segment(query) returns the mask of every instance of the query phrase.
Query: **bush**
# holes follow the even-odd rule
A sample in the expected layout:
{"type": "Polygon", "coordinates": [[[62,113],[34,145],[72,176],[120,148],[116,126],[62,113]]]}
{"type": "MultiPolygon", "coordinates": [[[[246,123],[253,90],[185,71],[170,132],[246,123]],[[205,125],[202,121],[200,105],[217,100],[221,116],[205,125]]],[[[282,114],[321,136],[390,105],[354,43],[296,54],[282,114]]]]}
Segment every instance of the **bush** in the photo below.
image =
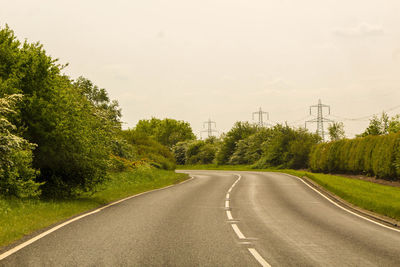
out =
{"type": "Polygon", "coordinates": [[[296,168],[294,169],[306,168],[308,164],[311,148],[321,140],[318,135],[309,133],[306,129],[301,128],[297,129],[281,125],[276,125],[270,130],[272,131],[271,136],[264,144],[264,150],[261,158],[255,165],[255,167],[260,168],[276,167],[281,168],[296,168]]]}
{"type": "Polygon", "coordinates": [[[21,100],[22,96],[20,95],[12,95],[4,98],[0,98],[0,194],[3,195],[22,197],[32,197],[40,195],[39,186],[42,184],[35,182],[35,178],[40,173],[32,168],[32,150],[36,147],[24,139],[14,134],[15,126],[10,123],[6,117],[8,115],[15,113],[14,109],[17,101],[21,100]]]}
{"type": "Polygon", "coordinates": [[[400,133],[392,133],[392,134],[361,137],[349,140],[349,139],[319,144],[313,148],[310,154],[310,160],[309,165],[312,171],[319,172],[327,172],[336,173],[340,172],[371,175],[379,178],[394,179],[399,179],[400,175],[400,155],[399,151],[400,145],[400,133]]]}

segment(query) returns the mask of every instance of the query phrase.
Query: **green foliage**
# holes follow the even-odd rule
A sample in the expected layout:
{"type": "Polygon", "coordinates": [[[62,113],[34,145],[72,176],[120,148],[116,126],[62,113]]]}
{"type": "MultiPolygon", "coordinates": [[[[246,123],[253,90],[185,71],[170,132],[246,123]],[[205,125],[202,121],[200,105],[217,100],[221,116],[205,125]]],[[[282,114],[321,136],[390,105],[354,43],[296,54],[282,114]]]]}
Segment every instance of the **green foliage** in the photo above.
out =
{"type": "Polygon", "coordinates": [[[0,194],[3,195],[22,197],[29,197],[38,196],[40,193],[39,187],[41,184],[34,181],[38,173],[38,172],[32,168],[32,151],[35,147],[35,145],[30,143],[24,139],[14,134],[16,127],[8,121],[7,116],[15,112],[15,104],[22,99],[22,95],[11,95],[4,98],[0,98],[0,194]]]}
{"type": "Polygon", "coordinates": [[[328,130],[331,141],[335,141],[340,140],[345,138],[344,124],[341,122],[334,122],[329,125],[328,130]]]}
{"type": "Polygon", "coordinates": [[[384,111],[379,119],[376,115],[370,121],[369,125],[365,131],[357,137],[364,137],[370,135],[382,135],[390,133],[396,133],[400,131],[400,115],[397,115],[390,118],[384,111]]]}
{"type": "Polygon", "coordinates": [[[255,133],[257,130],[257,126],[251,124],[247,122],[236,122],[232,128],[223,138],[223,140],[219,149],[216,156],[216,160],[217,164],[224,164],[228,163],[231,157],[234,153],[237,147],[239,141],[244,139],[255,133]]]}
{"type": "Polygon", "coordinates": [[[258,161],[261,157],[263,153],[263,148],[267,142],[271,139],[273,131],[269,128],[258,128],[256,133],[249,136],[244,139],[238,141],[236,150],[231,157],[229,161],[230,164],[253,164],[258,161]]]}
{"type": "Polygon", "coordinates": [[[136,124],[135,130],[139,133],[144,135],[148,135],[161,144],[171,148],[179,142],[189,140],[194,140],[195,136],[193,133],[189,123],[172,119],[167,118],[162,120],[155,118],[150,119],[152,120],[141,120],[136,124]]]}
{"type": "Polygon", "coordinates": [[[172,147],[172,152],[175,158],[175,160],[178,165],[182,165],[186,164],[186,153],[188,145],[188,141],[183,141],[179,142],[172,147]]]}
{"type": "Polygon", "coordinates": [[[305,129],[301,128],[298,129],[292,128],[286,125],[285,126],[277,124],[272,130],[271,137],[264,144],[264,151],[262,156],[259,161],[255,165],[255,167],[260,168],[276,167],[281,168],[306,168],[308,165],[308,158],[312,147],[320,141],[320,139],[318,135],[310,133],[305,129]]]}
{"type": "Polygon", "coordinates": [[[388,131],[390,133],[395,133],[400,132],[400,116],[399,114],[393,117],[389,120],[388,131]]]}
{"type": "Polygon", "coordinates": [[[186,151],[186,163],[189,164],[209,164],[213,162],[214,160],[217,149],[215,143],[211,143],[206,141],[198,140],[200,141],[193,141],[189,143],[188,143],[186,151]]]}
{"type": "Polygon", "coordinates": [[[23,94],[24,98],[18,107],[18,111],[10,119],[17,128],[15,132],[32,143],[38,144],[34,152],[33,167],[41,170],[39,180],[45,183],[42,188],[46,195],[68,196],[95,190],[97,185],[103,182],[106,178],[106,172],[111,151],[113,138],[120,125],[119,121],[120,113],[116,102],[110,102],[104,89],[99,89],[86,79],[80,78],[75,82],[60,73],[63,67],[55,60],[48,56],[40,43],[31,44],[26,41],[22,44],[18,41],[10,29],[6,27],[0,30],[0,97],[9,94],[23,94]]]}
{"type": "Polygon", "coordinates": [[[111,202],[136,194],[178,183],[187,179],[187,174],[178,173],[141,166],[141,167],[131,170],[110,174],[110,179],[102,185],[102,190],[92,195],[73,199],[34,199],[0,198],[0,247],[4,248],[8,244],[34,232],[59,222],[86,211],[92,210],[111,202]]]}
{"type": "Polygon", "coordinates": [[[176,165],[174,156],[168,147],[165,146],[156,141],[152,138],[144,133],[140,132],[135,129],[131,129],[122,131],[122,135],[127,142],[131,145],[134,150],[135,160],[144,160],[149,162],[155,167],[170,170],[174,169],[176,165]]]}
{"type": "Polygon", "coordinates": [[[312,149],[310,156],[310,169],[317,172],[327,172],[363,174],[374,176],[380,178],[399,179],[400,175],[400,167],[398,163],[400,162],[400,155],[399,151],[400,145],[400,133],[394,133],[380,136],[375,135],[371,135],[350,140],[346,139],[328,143],[319,144],[312,149]]]}
{"type": "Polygon", "coordinates": [[[175,157],[177,164],[181,165],[188,164],[209,164],[214,162],[215,156],[220,143],[220,142],[216,137],[212,136],[203,141],[204,140],[191,140],[182,142],[178,142],[174,147],[173,145],[172,151],[175,157]]]}

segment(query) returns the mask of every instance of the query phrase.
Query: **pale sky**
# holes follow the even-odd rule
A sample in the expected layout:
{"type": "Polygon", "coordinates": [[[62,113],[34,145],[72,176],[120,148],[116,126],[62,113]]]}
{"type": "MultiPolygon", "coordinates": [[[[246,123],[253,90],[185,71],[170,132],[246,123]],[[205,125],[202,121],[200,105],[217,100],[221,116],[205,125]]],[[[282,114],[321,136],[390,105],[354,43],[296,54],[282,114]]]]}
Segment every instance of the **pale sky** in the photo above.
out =
{"type": "MultiPolygon", "coordinates": [[[[230,129],[235,121],[252,121],[252,113],[260,107],[269,112],[272,123],[287,121],[302,126],[308,114],[308,107],[317,103],[319,98],[331,107],[332,114],[331,119],[364,117],[400,105],[400,0],[251,0],[129,0],[98,1],[80,0],[59,1],[53,0],[1,0],[0,23],[2,27],[7,23],[15,32],[20,40],[27,39],[31,42],[40,41],[50,55],[70,64],[64,72],[73,78],[83,75],[108,91],[111,97],[118,100],[122,108],[125,127],[132,127],[141,119],[154,117],[162,118],[169,117],[190,122],[196,135],[202,130],[202,122],[210,118],[217,122],[217,129],[222,132],[230,129]]],[[[345,129],[348,136],[362,132],[369,122],[345,120],[345,129]]],[[[392,115],[400,112],[398,108],[388,113],[392,115]]]]}

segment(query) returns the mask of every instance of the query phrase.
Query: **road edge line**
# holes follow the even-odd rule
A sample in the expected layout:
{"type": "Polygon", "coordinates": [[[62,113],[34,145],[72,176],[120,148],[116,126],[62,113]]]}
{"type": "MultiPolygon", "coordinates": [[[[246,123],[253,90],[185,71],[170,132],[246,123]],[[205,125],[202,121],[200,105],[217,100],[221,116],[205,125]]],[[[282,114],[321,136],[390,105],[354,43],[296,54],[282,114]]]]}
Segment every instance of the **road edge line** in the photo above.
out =
{"type": "Polygon", "coordinates": [[[57,230],[67,225],[79,220],[83,218],[99,212],[107,208],[136,197],[153,192],[160,191],[174,186],[179,185],[192,180],[195,176],[188,176],[191,178],[184,181],[164,187],[150,190],[127,197],[110,203],[105,206],[98,208],[95,210],[87,212],[81,215],[68,220],[63,223],[57,225],[44,232],[39,234],[24,242],[0,254],[0,262],[4,259],[35,242],[57,230]]]}
{"type": "MultiPolygon", "coordinates": [[[[390,230],[395,231],[400,233],[400,230],[386,225],[369,218],[366,216],[370,216],[373,217],[373,216],[366,214],[365,214],[360,211],[357,211],[361,213],[361,214],[355,213],[357,212],[352,211],[348,208],[344,207],[345,203],[342,203],[343,200],[340,201],[335,198],[334,199],[340,203],[336,202],[329,197],[322,193],[322,189],[320,192],[319,188],[316,188],[310,185],[308,182],[304,181],[304,178],[285,173],[281,173],[291,177],[298,179],[303,183],[320,195],[333,204],[343,210],[358,217],[375,224],[390,230]]],[[[376,218],[377,220],[381,220],[382,219],[376,218]]],[[[348,206],[349,207],[350,206],[346,204],[346,206],[348,206]]]]}

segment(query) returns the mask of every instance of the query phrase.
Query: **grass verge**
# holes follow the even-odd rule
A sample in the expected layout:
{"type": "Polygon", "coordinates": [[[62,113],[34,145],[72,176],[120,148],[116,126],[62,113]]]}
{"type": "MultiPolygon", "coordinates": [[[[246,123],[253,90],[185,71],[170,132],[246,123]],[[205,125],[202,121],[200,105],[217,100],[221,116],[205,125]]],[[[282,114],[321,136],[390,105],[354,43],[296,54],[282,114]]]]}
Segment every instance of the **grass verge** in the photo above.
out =
{"type": "Polygon", "coordinates": [[[362,208],[394,219],[400,222],[400,188],[377,184],[372,182],[354,179],[333,175],[285,169],[253,169],[249,166],[243,165],[232,166],[226,165],[216,166],[218,165],[188,165],[186,166],[178,166],[179,169],[216,170],[256,171],[271,172],[279,172],[286,173],[300,177],[306,176],[307,177],[334,194],[354,205],[362,208]]]}
{"type": "Polygon", "coordinates": [[[163,170],[142,168],[137,170],[110,174],[111,178],[107,183],[103,185],[103,189],[91,196],[68,200],[50,200],[28,199],[24,200],[18,199],[5,199],[0,198],[0,248],[5,246],[39,229],[44,228],[78,214],[98,207],[116,200],[132,195],[178,183],[187,179],[187,175],[163,170]]]}

